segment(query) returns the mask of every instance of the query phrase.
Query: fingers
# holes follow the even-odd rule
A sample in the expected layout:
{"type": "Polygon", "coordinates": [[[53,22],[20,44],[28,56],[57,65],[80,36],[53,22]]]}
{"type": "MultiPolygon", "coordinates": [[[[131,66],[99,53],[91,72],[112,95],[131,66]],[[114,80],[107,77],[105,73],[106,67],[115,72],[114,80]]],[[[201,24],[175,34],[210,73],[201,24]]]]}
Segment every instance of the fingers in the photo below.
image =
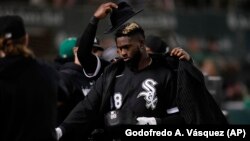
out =
{"type": "Polygon", "coordinates": [[[181,60],[187,60],[187,62],[190,58],[189,54],[181,48],[174,48],[171,52],[170,54],[171,56],[175,56],[179,58],[181,60]]]}
{"type": "Polygon", "coordinates": [[[181,60],[186,59],[185,56],[185,55],[181,56],[179,59],[181,60]]]}
{"type": "Polygon", "coordinates": [[[185,55],[185,52],[181,49],[182,50],[178,50],[177,54],[175,55],[179,57],[182,55],[185,55]]]}
{"type": "Polygon", "coordinates": [[[100,19],[104,18],[111,12],[112,12],[113,7],[114,8],[118,8],[118,5],[114,4],[116,3],[109,2],[107,3],[105,3],[99,6],[99,7],[94,14],[94,16],[100,19]]]}
{"type": "Polygon", "coordinates": [[[180,54],[181,56],[184,50],[180,48],[174,48],[171,52],[170,54],[171,56],[175,56],[180,57],[180,54]]]}
{"type": "Polygon", "coordinates": [[[105,10],[106,14],[111,13],[113,8],[116,8],[114,9],[118,8],[118,5],[114,3],[110,2],[104,4],[106,8],[106,12],[105,10]]]}
{"type": "Polygon", "coordinates": [[[105,3],[104,6],[106,10],[105,11],[107,14],[112,12],[112,9],[115,8],[115,9],[118,8],[118,5],[112,2],[107,2],[109,3],[105,3]]]}
{"type": "Polygon", "coordinates": [[[110,2],[103,4],[107,7],[112,8],[118,8],[118,5],[112,2],[110,2]]]}
{"type": "Polygon", "coordinates": [[[112,12],[112,8],[108,8],[105,12],[107,14],[111,13],[112,12]]]}

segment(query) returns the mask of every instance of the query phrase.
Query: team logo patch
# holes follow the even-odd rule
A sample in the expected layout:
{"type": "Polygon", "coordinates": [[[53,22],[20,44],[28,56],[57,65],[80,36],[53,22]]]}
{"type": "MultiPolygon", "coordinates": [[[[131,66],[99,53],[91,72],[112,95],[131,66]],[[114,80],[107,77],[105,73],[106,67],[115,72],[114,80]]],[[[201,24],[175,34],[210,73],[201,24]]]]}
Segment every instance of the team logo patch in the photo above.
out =
{"type": "Polygon", "coordinates": [[[87,96],[89,92],[90,91],[92,86],[93,86],[95,82],[94,81],[90,81],[92,82],[89,82],[89,86],[85,86],[85,87],[84,89],[82,85],[82,91],[85,97],[86,96],[87,96]]]}
{"type": "Polygon", "coordinates": [[[145,91],[139,93],[137,97],[138,98],[142,96],[144,96],[145,102],[146,100],[146,105],[145,105],[147,109],[151,108],[153,111],[156,107],[156,106],[158,99],[156,95],[156,90],[155,85],[158,83],[152,79],[146,79],[144,82],[143,80],[142,87],[145,91]]]}
{"type": "Polygon", "coordinates": [[[90,90],[90,88],[82,88],[82,93],[83,91],[84,96],[87,96],[90,90]]]}

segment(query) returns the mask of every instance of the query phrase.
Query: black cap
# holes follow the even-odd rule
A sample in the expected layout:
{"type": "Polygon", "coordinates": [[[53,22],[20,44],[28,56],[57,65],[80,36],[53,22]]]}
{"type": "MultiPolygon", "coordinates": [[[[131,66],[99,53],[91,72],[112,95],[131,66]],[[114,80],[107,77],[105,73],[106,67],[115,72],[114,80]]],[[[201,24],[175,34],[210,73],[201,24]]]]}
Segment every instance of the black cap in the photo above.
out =
{"type": "Polygon", "coordinates": [[[118,28],[122,25],[128,20],[132,17],[134,16],[143,10],[143,9],[140,10],[136,12],[133,11],[132,7],[128,4],[126,2],[122,1],[123,2],[118,3],[118,7],[117,9],[113,9],[110,16],[111,26],[108,30],[103,33],[107,34],[110,33],[117,29],[118,28]]]}
{"type": "Polygon", "coordinates": [[[146,46],[150,48],[151,49],[153,53],[164,53],[166,52],[167,44],[158,36],[152,35],[148,35],[146,38],[145,42],[146,46]]]}
{"type": "Polygon", "coordinates": [[[20,16],[14,15],[8,15],[4,16],[1,16],[0,19],[0,35],[7,39],[18,39],[22,37],[26,34],[24,25],[23,20],[20,16]]]}

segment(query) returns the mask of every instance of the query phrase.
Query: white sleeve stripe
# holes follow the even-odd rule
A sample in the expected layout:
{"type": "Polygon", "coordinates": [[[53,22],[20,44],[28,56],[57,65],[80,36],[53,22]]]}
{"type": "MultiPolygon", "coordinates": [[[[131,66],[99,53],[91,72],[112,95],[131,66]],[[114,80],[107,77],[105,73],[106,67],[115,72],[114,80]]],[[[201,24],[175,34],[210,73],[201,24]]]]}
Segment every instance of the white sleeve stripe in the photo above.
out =
{"type": "Polygon", "coordinates": [[[178,107],[174,107],[174,108],[167,109],[167,113],[170,114],[176,113],[179,112],[179,111],[178,107]]]}
{"type": "Polygon", "coordinates": [[[97,59],[97,64],[96,69],[93,75],[88,75],[85,71],[83,67],[83,72],[86,77],[90,78],[95,77],[98,73],[101,67],[101,63],[99,57],[98,57],[95,55],[97,59]]]}

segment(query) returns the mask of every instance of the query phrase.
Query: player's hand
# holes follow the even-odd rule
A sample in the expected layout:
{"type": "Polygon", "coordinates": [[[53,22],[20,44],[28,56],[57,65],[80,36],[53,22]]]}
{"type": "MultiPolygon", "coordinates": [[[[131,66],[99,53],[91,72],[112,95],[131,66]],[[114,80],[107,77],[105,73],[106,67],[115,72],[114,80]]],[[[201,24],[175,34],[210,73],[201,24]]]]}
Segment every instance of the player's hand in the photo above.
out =
{"type": "Polygon", "coordinates": [[[137,125],[156,125],[157,123],[155,118],[153,117],[138,117],[137,120],[137,125]]]}
{"type": "Polygon", "coordinates": [[[57,128],[55,129],[56,133],[56,137],[57,141],[59,141],[59,140],[62,136],[62,130],[59,128],[57,128]]]}
{"type": "Polygon", "coordinates": [[[190,56],[186,51],[179,47],[172,49],[171,54],[170,52],[170,56],[177,56],[180,60],[184,60],[189,61],[190,60],[190,56]]]}
{"type": "Polygon", "coordinates": [[[111,12],[112,12],[113,7],[114,8],[118,8],[118,5],[112,2],[108,2],[108,3],[101,4],[97,9],[94,14],[95,17],[99,19],[103,19],[104,18],[111,12]]]}

